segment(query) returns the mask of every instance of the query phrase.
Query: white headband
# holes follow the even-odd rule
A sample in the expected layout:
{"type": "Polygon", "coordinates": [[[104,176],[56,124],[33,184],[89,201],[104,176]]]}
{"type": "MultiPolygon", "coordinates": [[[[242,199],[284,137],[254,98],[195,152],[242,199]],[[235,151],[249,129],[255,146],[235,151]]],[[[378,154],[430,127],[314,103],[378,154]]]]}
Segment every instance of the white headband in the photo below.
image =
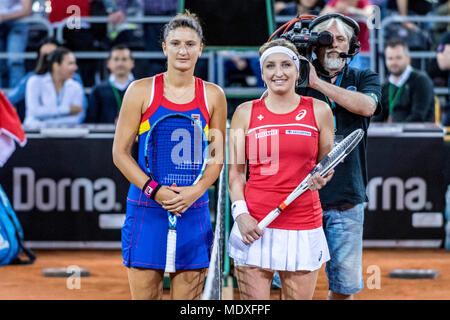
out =
{"type": "Polygon", "coordinates": [[[290,49],[286,47],[282,46],[275,46],[270,48],[265,51],[264,52],[260,58],[260,67],[262,72],[262,70],[264,61],[270,54],[277,53],[282,53],[288,55],[294,62],[298,71],[299,71],[300,67],[299,66],[299,60],[296,54],[290,49]]]}

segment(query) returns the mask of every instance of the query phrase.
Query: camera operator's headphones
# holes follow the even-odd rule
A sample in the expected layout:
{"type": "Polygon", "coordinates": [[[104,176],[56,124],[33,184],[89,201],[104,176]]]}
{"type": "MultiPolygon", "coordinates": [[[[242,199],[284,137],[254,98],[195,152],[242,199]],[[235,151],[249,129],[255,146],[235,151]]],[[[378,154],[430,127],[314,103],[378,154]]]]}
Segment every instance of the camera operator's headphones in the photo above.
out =
{"type": "Polygon", "coordinates": [[[353,35],[349,42],[349,50],[347,54],[341,54],[341,58],[352,58],[360,52],[361,45],[357,38],[360,31],[360,28],[357,22],[353,19],[342,14],[338,13],[330,13],[318,17],[311,21],[309,25],[309,29],[312,30],[314,27],[323,22],[330,19],[335,18],[339,19],[353,29],[353,35]]]}
{"type": "MultiPolygon", "coordinates": [[[[341,58],[352,58],[359,53],[361,45],[357,38],[360,31],[360,28],[357,22],[353,19],[338,13],[330,13],[318,17],[315,15],[302,15],[295,18],[287,22],[280,27],[269,37],[268,42],[270,42],[274,37],[286,34],[288,31],[296,22],[301,21],[309,22],[308,30],[311,30],[320,23],[333,18],[337,18],[339,19],[348,25],[353,29],[353,34],[349,42],[349,50],[347,54],[343,53],[339,53],[341,58]]],[[[309,66],[309,62],[305,57],[300,57],[300,76],[299,81],[297,85],[299,87],[306,87],[308,84],[309,66]]],[[[326,77],[330,77],[329,75],[326,77]]]]}

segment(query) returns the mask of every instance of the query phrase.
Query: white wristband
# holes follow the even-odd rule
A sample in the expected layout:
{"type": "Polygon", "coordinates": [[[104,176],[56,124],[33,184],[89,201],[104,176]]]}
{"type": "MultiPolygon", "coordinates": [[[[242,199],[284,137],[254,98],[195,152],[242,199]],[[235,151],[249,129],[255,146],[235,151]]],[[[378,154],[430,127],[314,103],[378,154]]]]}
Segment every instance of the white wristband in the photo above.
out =
{"type": "Polygon", "coordinates": [[[249,213],[245,200],[238,200],[233,202],[231,208],[233,218],[235,221],[237,217],[242,214],[249,214],[249,213]]]}

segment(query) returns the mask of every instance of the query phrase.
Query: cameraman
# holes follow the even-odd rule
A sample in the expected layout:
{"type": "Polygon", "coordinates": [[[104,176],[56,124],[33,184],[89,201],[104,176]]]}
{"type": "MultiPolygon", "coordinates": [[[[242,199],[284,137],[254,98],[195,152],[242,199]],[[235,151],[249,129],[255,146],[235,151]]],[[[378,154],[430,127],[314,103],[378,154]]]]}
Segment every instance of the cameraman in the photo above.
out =
{"type": "Polygon", "coordinates": [[[367,131],[371,116],[380,112],[381,88],[377,74],[369,70],[359,70],[347,66],[347,58],[356,55],[359,49],[356,37],[359,32],[358,24],[353,20],[340,14],[333,13],[318,17],[310,25],[311,32],[321,32],[326,30],[333,35],[333,41],[330,46],[313,48],[317,58],[310,66],[308,88],[297,90],[300,94],[313,97],[327,102],[332,110],[335,124],[335,138],[337,143],[353,131],[359,128],[363,129],[366,133],[363,139],[343,163],[336,167],[334,177],[320,192],[320,197],[323,209],[323,224],[330,252],[331,260],[327,262],[326,271],[329,283],[328,299],[353,299],[353,295],[363,289],[362,266],[362,245],[364,210],[363,203],[367,201],[366,191],[367,179],[366,151],[367,145],[367,131]]]}

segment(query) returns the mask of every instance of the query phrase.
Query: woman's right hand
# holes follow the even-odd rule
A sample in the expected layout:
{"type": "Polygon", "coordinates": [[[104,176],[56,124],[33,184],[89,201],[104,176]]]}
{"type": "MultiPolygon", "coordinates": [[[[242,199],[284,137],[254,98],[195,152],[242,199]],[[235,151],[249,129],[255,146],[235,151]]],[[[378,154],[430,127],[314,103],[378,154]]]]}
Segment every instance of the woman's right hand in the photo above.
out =
{"type": "MultiPolygon", "coordinates": [[[[177,193],[171,190],[170,190],[168,186],[161,186],[161,187],[157,192],[154,198],[154,199],[158,204],[162,205],[163,203],[163,201],[171,200],[177,196],[177,193]]],[[[171,212],[179,217],[181,216],[181,214],[177,212],[171,212]]]]}
{"type": "Polygon", "coordinates": [[[241,214],[236,218],[236,222],[238,225],[239,230],[241,233],[243,241],[245,244],[249,245],[260,238],[263,234],[263,231],[259,228],[257,220],[254,218],[249,214],[241,214]]]}
{"type": "Polygon", "coordinates": [[[81,106],[77,106],[71,105],[70,108],[70,115],[75,115],[83,111],[84,108],[81,106]]]}

